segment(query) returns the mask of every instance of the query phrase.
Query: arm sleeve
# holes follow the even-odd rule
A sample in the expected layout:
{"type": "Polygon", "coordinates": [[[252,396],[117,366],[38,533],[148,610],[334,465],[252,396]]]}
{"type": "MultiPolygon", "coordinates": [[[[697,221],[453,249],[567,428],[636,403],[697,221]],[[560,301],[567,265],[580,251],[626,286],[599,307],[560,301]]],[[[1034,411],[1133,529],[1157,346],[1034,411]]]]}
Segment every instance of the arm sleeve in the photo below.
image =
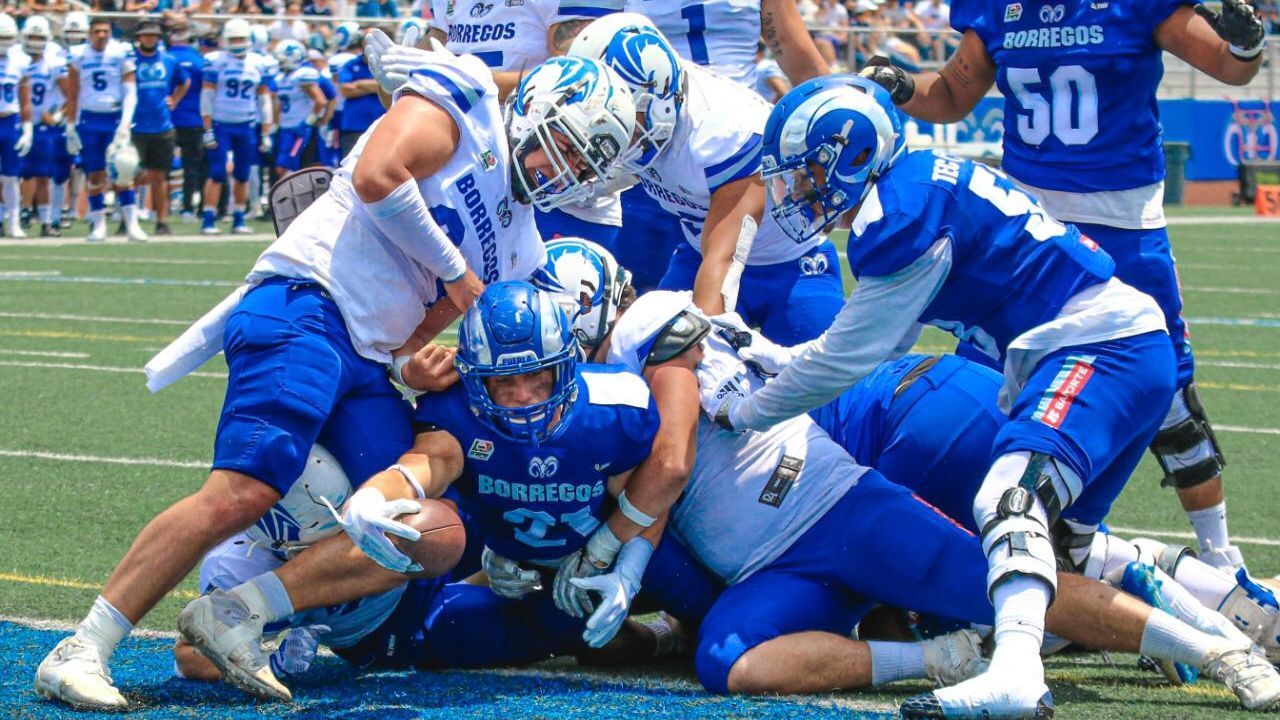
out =
{"type": "Polygon", "coordinates": [[[917,333],[917,319],[947,278],[951,265],[951,240],[945,237],[936,241],[924,255],[898,273],[888,276],[862,278],[830,328],[823,335],[806,346],[796,359],[776,378],[738,404],[734,410],[733,423],[736,428],[762,430],[829,402],[895,353],[907,336],[917,333]]]}
{"type": "Polygon", "coordinates": [[[200,113],[202,117],[210,117],[213,115],[215,96],[215,90],[207,85],[203,85],[200,92],[200,113]]]}
{"type": "Polygon", "coordinates": [[[467,265],[459,249],[430,214],[416,180],[408,179],[386,197],[373,203],[363,203],[364,211],[375,227],[390,241],[412,259],[421,264],[446,283],[455,281],[465,274],[467,265]]]}
{"type": "Polygon", "coordinates": [[[272,97],[271,93],[260,93],[258,96],[258,111],[260,123],[264,126],[269,126],[274,123],[272,97]]]}
{"type": "Polygon", "coordinates": [[[127,80],[122,82],[123,97],[121,117],[119,127],[126,129],[131,128],[132,126],[137,103],[137,86],[135,81],[127,80]]]}

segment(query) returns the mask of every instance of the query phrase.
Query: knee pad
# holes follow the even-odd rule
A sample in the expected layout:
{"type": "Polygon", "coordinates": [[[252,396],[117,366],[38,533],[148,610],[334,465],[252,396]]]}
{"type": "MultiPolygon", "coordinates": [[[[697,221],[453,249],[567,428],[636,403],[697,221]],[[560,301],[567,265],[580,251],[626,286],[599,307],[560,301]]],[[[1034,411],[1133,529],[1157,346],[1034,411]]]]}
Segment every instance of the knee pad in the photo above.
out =
{"type": "Polygon", "coordinates": [[[1170,415],[1180,414],[1180,403],[1185,409],[1186,418],[1158,431],[1150,446],[1151,451],[1164,472],[1162,486],[1178,488],[1188,488],[1197,486],[1220,474],[1225,462],[1221,449],[1206,414],[1194,380],[1176,394],[1170,415]]]}
{"type": "Polygon", "coordinates": [[[1048,527],[1042,519],[1032,511],[1037,498],[1020,485],[1007,489],[999,502],[996,517],[983,527],[981,534],[982,547],[989,566],[987,581],[989,600],[997,586],[1016,576],[1028,576],[1040,579],[1049,585],[1052,593],[1056,594],[1057,571],[1054,550],[1048,527]]]}

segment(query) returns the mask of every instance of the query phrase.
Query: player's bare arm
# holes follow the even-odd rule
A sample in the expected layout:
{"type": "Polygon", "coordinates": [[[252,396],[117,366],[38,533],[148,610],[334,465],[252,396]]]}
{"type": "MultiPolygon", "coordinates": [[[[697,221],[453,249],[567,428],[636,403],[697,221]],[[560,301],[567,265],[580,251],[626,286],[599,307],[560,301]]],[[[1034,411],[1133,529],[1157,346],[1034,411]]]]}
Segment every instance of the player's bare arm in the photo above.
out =
{"type": "Polygon", "coordinates": [[[940,71],[914,75],[915,91],[909,100],[900,106],[904,112],[913,117],[930,122],[943,123],[957,122],[969,114],[995,83],[995,65],[978,35],[971,30],[965,32],[957,51],[940,71]]]}
{"type": "Polygon", "coordinates": [[[561,56],[567,53],[572,42],[583,28],[590,24],[591,20],[570,20],[552,25],[548,32],[548,51],[551,56],[561,56]]]}
{"type": "Polygon", "coordinates": [[[1204,73],[1224,83],[1239,86],[1246,85],[1256,76],[1262,64],[1262,52],[1250,58],[1243,58],[1234,54],[1228,41],[1220,37],[1205,18],[1197,14],[1191,5],[1184,5],[1178,9],[1156,28],[1155,38],[1158,45],[1204,73]]]}
{"type": "Polygon", "coordinates": [[[772,54],[792,84],[797,84],[811,78],[829,74],[831,70],[819,53],[801,17],[796,3],[792,0],[761,0],[761,37],[769,47],[772,54]]]}
{"type": "Polygon", "coordinates": [[[753,175],[723,185],[713,193],[702,237],[702,260],[694,283],[693,294],[695,304],[709,315],[717,315],[733,308],[725,308],[722,293],[725,276],[728,272],[744,217],[750,214],[758,223],[764,214],[765,194],[763,183],[758,176],[753,175]]]}

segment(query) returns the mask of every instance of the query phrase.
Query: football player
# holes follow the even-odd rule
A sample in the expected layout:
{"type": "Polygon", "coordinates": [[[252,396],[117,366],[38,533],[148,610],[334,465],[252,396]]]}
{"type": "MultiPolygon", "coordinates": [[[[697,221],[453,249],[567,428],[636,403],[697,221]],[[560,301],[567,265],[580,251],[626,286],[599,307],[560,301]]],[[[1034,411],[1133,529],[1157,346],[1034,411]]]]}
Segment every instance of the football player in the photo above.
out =
{"type": "Polygon", "coordinates": [[[15,20],[9,14],[0,14],[0,186],[2,184],[6,234],[14,238],[22,238],[26,236],[20,225],[21,203],[21,159],[31,151],[35,131],[31,119],[31,97],[27,75],[30,59],[18,45],[19,33],[15,20]]]}
{"type": "Polygon", "coordinates": [[[56,59],[52,53],[50,24],[45,16],[33,16],[27,20],[22,30],[23,50],[31,59],[27,74],[31,104],[31,117],[36,126],[31,150],[23,161],[23,178],[34,178],[34,198],[41,226],[41,237],[60,237],[63,192],[71,171],[72,159],[66,147],[64,103],[69,90],[65,59],[56,59]]]}
{"type": "Polygon", "coordinates": [[[275,53],[282,75],[277,87],[277,100],[279,105],[280,131],[277,143],[275,165],[277,178],[302,167],[304,154],[310,159],[309,165],[318,162],[318,141],[316,129],[325,119],[328,103],[320,84],[319,72],[306,60],[306,50],[300,42],[285,39],[276,46],[275,53]]]}
{"type": "Polygon", "coordinates": [[[259,153],[270,153],[273,106],[268,81],[268,69],[258,54],[250,52],[251,30],[247,21],[236,17],[225,24],[222,32],[223,50],[209,56],[202,74],[201,111],[205,130],[203,140],[207,153],[208,175],[203,196],[202,234],[218,234],[216,215],[221,192],[227,181],[228,154],[234,157],[232,192],[232,234],[252,233],[245,220],[251,168],[259,163],[259,153]]]}
{"type": "MultiPolygon", "coordinates": [[[[137,99],[133,50],[129,45],[112,39],[113,26],[110,20],[95,17],[89,24],[89,42],[71,48],[68,65],[68,82],[67,117],[74,121],[67,128],[68,152],[80,155],[81,167],[87,178],[90,230],[86,241],[99,242],[106,240],[105,193],[110,183],[107,172],[107,159],[111,145],[122,146],[131,142],[131,130],[137,99]]],[[[145,240],[146,236],[137,220],[136,195],[132,187],[118,186],[114,190],[130,240],[145,240]]]]}
{"type": "Polygon", "coordinates": [[[1242,0],[1224,0],[1220,12],[1187,0],[1163,0],[1139,5],[1078,3],[1023,10],[1023,5],[964,0],[951,5],[951,26],[964,34],[959,49],[940,71],[913,76],[886,64],[863,70],[886,87],[906,114],[931,122],[953,122],[965,117],[996,84],[1004,98],[1003,169],[1055,219],[1072,222],[1114,258],[1116,277],[1156,299],[1162,309],[1178,362],[1177,394],[1150,447],[1165,473],[1162,484],[1174,487],[1198,537],[1201,558],[1217,566],[1234,569],[1243,565],[1241,554],[1229,541],[1222,478],[1223,456],[1194,383],[1194,360],[1162,205],[1165,173],[1156,92],[1163,72],[1162,53],[1167,51],[1217,80],[1234,85],[1246,85],[1261,68],[1266,30],[1257,10],[1242,0]]]}
{"type": "Polygon", "coordinates": [[[145,21],[140,23],[135,33],[135,60],[139,100],[149,111],[135,116],[133,141],[139,152],[143,172],[141,184],[148,188],[155,212],[155,231],[157,235],[172,235],[167,223],[170,200],[168,177],[173,164],[176,136],[171,111],[191,89],[191,81],[177,56],[161,49],[162,26],[158,21],[145,21]]]}
{"type": "Polygon", "coordinates": [[[679,245],[659,286],[668,289],[692,289],[697,305],[712,314],[736,310],[774,340],[788,344],[815,338],[826,329],[844,301],[839,259],[831,242],[819,235],[796,243],[787,237],[766,210],[770,207],[760,180],[761,136],[770,106],[750,89],[680,59],[660,32],[642,15],[618,12],[596,20],[581,31],[569,49],[572,55],[599,58],[614,68],[635,92],[643,130],[628,148],[622,166],[637,176],[646,191],[668,214],[679,219],[685,243],[679,245]],[[734,261],[744,264],[738,306],[726,308],[722,292],[734,261]],[[758,233],[741,243],[744,220],[760,223],[758,233]]]}
{"type": "MultiPolygon", "coordinates": [[[[1061,516],[1071,521],[1070,547],[1086,548],[1159,426],[1165,399],[1173,395],[1175,365],[1163,318],[1154,300],[1114,277],[1114,261],[1074,226],[1060,224],[997,170],[927,151],[906,153],[900,116],[886,90],[864,77],[834,76],[799,85],[775,108],[765,132],[765,172],[780,225],[797,241],[817,235],[843,217],[853,217],[847,256],[859,284],[829,331],[816,341],[793,349],[793,359],[770,385],[743,398],[731,394],[717,411],[720,423],[735,429],[765,428],[830,401],[881,362],[913,344],[924,322],[943,328],[1004,361],[1006,383],[1000,401],[1011,419],[992,446],[993,462],[974,501],[974,516],[990,566],[987,588],[996,611],[996,650],[988,674],[908,701],[902,711],[914,717],[977,717],[985,708],[1012,717],[1034,717],[1052,703],[1040,659],[1045,617],[1058,585],[1050,530],[1061,516]]],[[[1086,552],[1071,556],[1077,570],[1090,560],[1086,552]]]]}
{"type": "MultiPolygon", "coordinates": [[[[292,221],[283,235],[262,253],[242,286],[148,364],[149,387],[159,390],[223,350],[229,369],[228,390],[214,444],[213,470],[201,490],[167,509],[145,527],[74,635],[61,641],[36,670],[37,692],[82,707],[119,710],[128,704],[112,683],[107,667],[117,643],[213,546],[256,521],[287,492],[299,475],[311,447],[319,437],[352,477],[366,478],[394,463],[413,443],[408,409],[387,377],[393,351],[410,353],[472,305],[486,284],[530,275],[545,255],[529,207],[512,199],[512,161],[491,75],[477,59],[437,53],[418,65],[385,118],[367,132],[321,196],[292,221]]],[[[526,107],[547,143],[516,156],[527,171],[554,178],[589,177],[586,166],[607,175],[615,159],[593,153],[601,145],[621,146],[633,130],[634,109],[627,90],[600,64],[579,60],[559,60],[530,73],[526,107]],[[579,92],[567,94],[555,90],[568,77],[579,83],[579,92]]],[[[391,364],[396,377],[405,362],[391,364]]]]}

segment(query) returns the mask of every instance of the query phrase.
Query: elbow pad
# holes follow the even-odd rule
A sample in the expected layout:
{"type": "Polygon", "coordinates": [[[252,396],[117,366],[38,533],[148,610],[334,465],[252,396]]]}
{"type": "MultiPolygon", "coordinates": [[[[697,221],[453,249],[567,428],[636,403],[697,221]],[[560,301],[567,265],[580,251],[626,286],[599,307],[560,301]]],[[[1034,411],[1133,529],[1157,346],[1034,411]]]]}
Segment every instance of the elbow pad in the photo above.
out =
{"type": "Polygon", "coordinates": [[[214,106],[215,90],[207,87],[202,87],[200,94],[200,112],[202,116],[209,117],[213,115],[214,106]]]}

